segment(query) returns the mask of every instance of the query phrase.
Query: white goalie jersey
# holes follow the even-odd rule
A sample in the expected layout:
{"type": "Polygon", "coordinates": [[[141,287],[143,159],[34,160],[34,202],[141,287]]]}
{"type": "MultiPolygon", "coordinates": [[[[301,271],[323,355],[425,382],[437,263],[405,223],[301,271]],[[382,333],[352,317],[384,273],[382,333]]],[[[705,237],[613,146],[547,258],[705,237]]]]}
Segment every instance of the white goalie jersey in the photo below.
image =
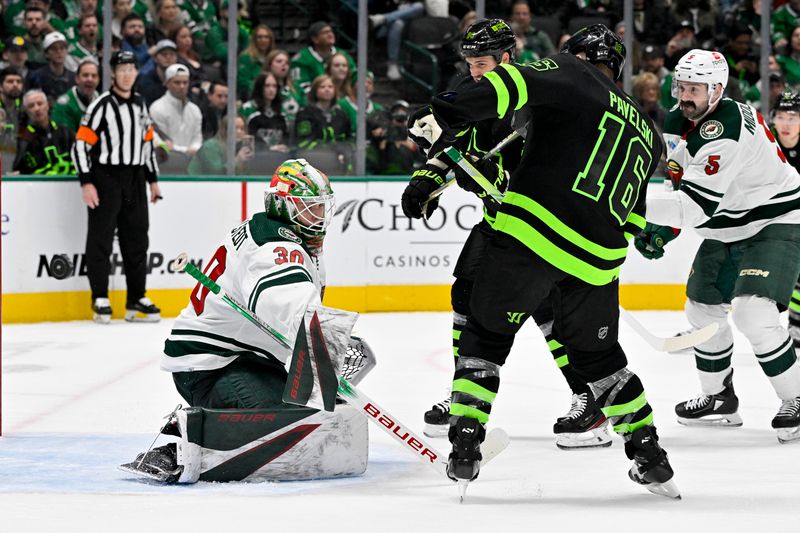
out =
{"type": "MultiPolygon", "coordinates": [[[[230,295],[287,338],[291,347],[309,304],[319,305],[325,281],[321,257],[312,255],[305,249],[299,236],[283,223],[268,218],[265,213],[259,213],[232,230],[204,268],[204,273],[218,284],[230,295]]],[[[169,372],[181,372],[220,369],[244,354],[256,355],[284,363],[291,357],[291,350],[283,347],[206,288],[198,283],[192,291],[189,304],[179,315],[165,344],[161,368],[169,372]]]]}
{"type": "Polygon", "coordinates": [[[786,160],[762,116],[750,106],[725,98],[714,111],[695,124],[684,118],[679,109],[672,110],[666,118],[664,128],[668,170],[680,183],[679,191],[647,195],[647,220],[652,223],[683,228],[694,228],[703,238],[732,242],[751,237],[770,224],[800,224],[800,175],[786,160]]]}

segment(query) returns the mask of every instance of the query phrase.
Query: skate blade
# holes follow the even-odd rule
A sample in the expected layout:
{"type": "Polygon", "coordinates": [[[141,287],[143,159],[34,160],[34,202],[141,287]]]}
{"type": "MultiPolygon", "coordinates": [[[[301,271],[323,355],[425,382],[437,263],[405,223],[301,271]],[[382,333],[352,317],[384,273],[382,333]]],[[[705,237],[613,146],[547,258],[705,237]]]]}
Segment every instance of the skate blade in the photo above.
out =
{"type": "Polygon", "coordinates": [[[432,438],[447,437],[449,429],[449,424],[430,424],[426,423],[423,430],[424,435],[432,438]]]}
{"type": "Polygon", "coordinates": [[[172,481],[179,472],[166,472],[151,468],[144,464],[140,465],[138,461],[132,461],[134,462],[123,464],[118,466],[117,469],[124,472],[132,474],[139,477],[163,483],[171,483],[172,481]]]}
{"type": "Polygon", "coordinates": [[[96,323],[105,325],[110,324],[111,319],[111,315],[106,315],[104,314],[102,315],[95,313],[93,315],[93,321],[96,323]]]}
{"type": "Polygon", "coordinates": [[[700,418],[694,419],[678,417],[677,420],[679,424],[691,427],[740,427],[743,425],[743,421],[741,417],[737,412],[732,414],[725,414],[711,415],[700,418]]]}
{"type": "Polygon", "coordinates": [[[800,443],[800,426],[790,428],[777,428],[777,436],[778,440],[781,444],[796,443],[794,442],[800,443]]]}
{"type": "Polygon", "coordinates": [[[463,503],[466,493],[467,488],[470,482],[469,480],[458,480],[459,499],[460,497],[459,503],[463,503]]]}
{"type": "Polygon", "coordinates": [[[680,492],[674,481],[671,479],[663,483],[652,483],[644,485],[648,491],[654,494],[667,497],[673,499],[680,500],[681,496],[680,492]]]}
{"type": "Polygon", "coordinates": [[[559,449],[566,450],[573,450],[599,448],[604,448],[612,445],[612,440],[605,427],[579,433],[564,433],[556,434],[556,445],[559,449]]]}
{"type": "Polygon", "coordinates": [[[160,321],[160,313],[148,314],[143,313],[136,311],[126,311],[125,321],[130,322],[156,323],[160,321]]]}

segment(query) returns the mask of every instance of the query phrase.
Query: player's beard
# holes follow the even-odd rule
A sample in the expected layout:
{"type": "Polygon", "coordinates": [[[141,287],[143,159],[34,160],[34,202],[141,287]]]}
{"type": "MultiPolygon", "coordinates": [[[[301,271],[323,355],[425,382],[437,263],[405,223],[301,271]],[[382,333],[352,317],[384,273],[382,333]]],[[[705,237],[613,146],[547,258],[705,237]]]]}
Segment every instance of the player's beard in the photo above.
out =
{"type": "Polygon", "coordinates": [[[680,102],[680,109],[684,117],[690,120],[694,120],[697,118],[702,116],[706,111],[708,106],[704,106],[702,109],[698,109],[698,108],[694,102],[680,102]]]}

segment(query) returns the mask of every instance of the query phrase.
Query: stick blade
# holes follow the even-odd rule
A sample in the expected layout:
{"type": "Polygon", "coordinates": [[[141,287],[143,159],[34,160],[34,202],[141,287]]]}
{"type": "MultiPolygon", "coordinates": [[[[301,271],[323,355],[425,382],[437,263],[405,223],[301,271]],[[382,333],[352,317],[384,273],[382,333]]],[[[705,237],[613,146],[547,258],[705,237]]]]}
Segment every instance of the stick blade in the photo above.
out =
{"type": "Polygon", "coordinates": [[[715,322],[700,329],[684,335],[672,337],[664,339],[663,346],[661,351],[671,352],[684,350],[690,348],[707,341],[715,335],[719,328],[719,324],[715,322]]]}

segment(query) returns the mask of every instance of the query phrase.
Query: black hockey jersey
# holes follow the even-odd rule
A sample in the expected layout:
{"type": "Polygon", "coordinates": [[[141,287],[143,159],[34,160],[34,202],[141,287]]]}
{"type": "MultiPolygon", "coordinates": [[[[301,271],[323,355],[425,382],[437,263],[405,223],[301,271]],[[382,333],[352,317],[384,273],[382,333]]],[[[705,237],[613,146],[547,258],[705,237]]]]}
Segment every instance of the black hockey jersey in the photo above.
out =
{"type": "Polygon", "coordinates": [[[596,67],[569,54],[557,54],[528,65],[502,64],[473,86],[461,92],[437,97],[432,104],[434,115],[449,128],[462,129],[476,121],[494,117],[506,118],[516,112],[529,115],[530,122],[520,165],[511,177],[508,189],[494,225],[495,229],[513,236],[552,265],[593,285],[603,285],[617,278],[627,253],[627,241],[645,225],[645,189],[663,150],[663,144],[652,122],[641,109],[596,67]]]}

